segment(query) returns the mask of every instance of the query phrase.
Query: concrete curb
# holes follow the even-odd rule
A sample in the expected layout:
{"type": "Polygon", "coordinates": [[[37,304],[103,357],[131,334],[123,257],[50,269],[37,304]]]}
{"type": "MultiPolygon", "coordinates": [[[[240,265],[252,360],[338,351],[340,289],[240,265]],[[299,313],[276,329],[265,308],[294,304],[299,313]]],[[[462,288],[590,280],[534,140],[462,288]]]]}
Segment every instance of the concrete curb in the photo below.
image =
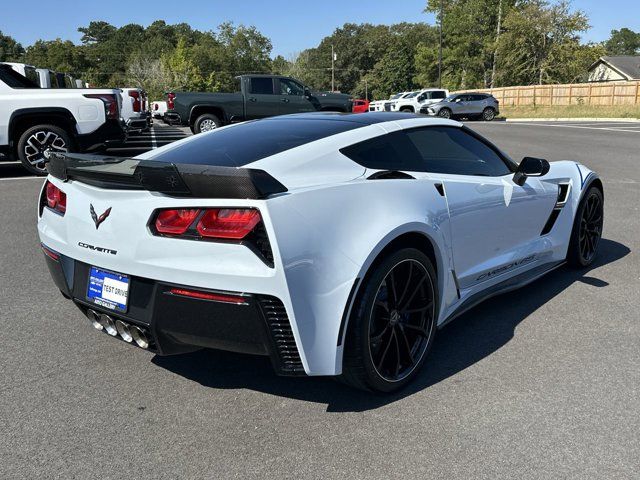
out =
{"type": "Polygon", "coordinates": [[[554,121],[558,121],[583,122],[617,122],[636,123],[640,123],[640,119],[634,118],[597,118],[574,117],[570,118],[507,118],[502,121],[509,122],[533,122],[554,121]]]}

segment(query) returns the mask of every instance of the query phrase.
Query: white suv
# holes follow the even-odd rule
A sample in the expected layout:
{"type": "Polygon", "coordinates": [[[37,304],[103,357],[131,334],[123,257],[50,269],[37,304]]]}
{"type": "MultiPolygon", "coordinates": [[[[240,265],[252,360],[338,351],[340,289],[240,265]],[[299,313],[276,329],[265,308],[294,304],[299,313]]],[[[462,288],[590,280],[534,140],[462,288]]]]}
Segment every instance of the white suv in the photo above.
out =
{"type": "Polygon", "coordinates": [[[43,175],[47,173],[45,167],[45,154],[49,150],[85,152],[111,144],[121,143],[126,137],[120,121],[119,91],[111,89],[43,89],[35,82],[16,72],[11,65],[0,64],[0,153],[19,159],[27,170],[34,174],[43,175]]]}
{"type": "Polygon", "coordinates": [[[439,102],[448,96],[449,94],[448,90],[436,88],[428,88],[400,98],[392,105],[392,111],[409,112],[420,112],[421,107],[434,103],[439,102]]]}

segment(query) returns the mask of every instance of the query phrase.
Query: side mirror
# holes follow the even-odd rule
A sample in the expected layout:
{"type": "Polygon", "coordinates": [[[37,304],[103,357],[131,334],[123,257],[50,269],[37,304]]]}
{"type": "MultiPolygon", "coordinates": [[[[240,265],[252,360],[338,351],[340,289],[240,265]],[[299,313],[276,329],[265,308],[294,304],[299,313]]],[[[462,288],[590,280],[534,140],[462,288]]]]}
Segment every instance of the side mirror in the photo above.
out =
{"type": "Polygon", "coordinates": [[[547,160],[533,157],[524,157],[518,166],[513,178],[514,183],[520,186],[523,186],[527,177],[537,177],[546,175],[550,169],[550,165],[547,160]]]}
{"type": "Polygon", "coordinates": [[[305,87],[304,90],[304,96],[307,97],[311,97],[311,90],[307,87],[305,87]]]}

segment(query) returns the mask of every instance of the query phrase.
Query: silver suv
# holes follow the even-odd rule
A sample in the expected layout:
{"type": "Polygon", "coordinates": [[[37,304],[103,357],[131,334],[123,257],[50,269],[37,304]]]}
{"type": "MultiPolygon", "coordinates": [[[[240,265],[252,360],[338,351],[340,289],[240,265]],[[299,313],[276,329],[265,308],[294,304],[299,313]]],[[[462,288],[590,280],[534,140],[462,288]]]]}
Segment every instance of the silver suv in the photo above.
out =
{"type": "Polygon", "coordinates": [[[482,119],[486,121],[492,121],[499,113],[499,102],[490,93],[466,93],[454,94],[449,96],[440,102],[424,106],[420,109],[420,113],[447,118],[459,118],[463,117],[471,119],[482,119]]]}

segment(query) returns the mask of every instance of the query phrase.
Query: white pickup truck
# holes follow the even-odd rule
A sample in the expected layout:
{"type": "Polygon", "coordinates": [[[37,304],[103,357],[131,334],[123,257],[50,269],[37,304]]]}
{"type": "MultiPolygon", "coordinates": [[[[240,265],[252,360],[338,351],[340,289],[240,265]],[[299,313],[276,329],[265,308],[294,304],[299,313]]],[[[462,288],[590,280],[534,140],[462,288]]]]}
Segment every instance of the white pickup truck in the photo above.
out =
{"type": "Polygon", "coordinates": [[[416,92],[412,92],[412,94],[403,96],[396,100],[391,106],[391,111],[410,112],[420,112],[421,107],[432,103],[436,103],[446,98],[449,94],[448,90],[436,88],[428,88],[416,92]]]}
{"type": "Polygon", "coordinates": [[[42,89],[33,81],[15,71],[10,65],[0,64],[0,153],[10,158],[17,157],[29,172],[40,175],[46,174],[45,163],[45,153],[49,150],[84,152],[124,141],[126,136],[120,118],[120,91],[112,89],[42,89]]]}

